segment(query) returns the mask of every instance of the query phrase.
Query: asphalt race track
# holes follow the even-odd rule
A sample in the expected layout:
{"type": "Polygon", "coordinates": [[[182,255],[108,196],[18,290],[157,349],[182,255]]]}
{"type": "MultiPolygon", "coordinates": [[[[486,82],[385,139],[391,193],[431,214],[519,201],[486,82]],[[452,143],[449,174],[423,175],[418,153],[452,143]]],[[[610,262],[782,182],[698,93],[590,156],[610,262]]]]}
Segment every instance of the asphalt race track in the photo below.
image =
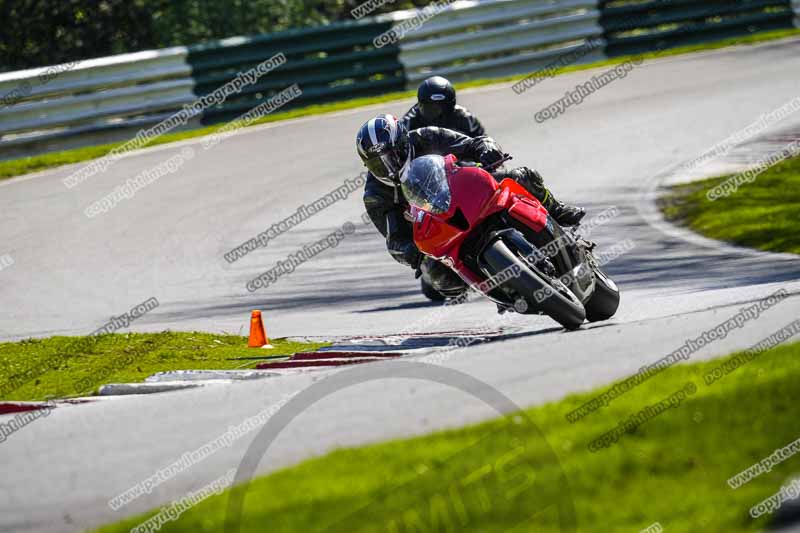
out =
{"type": "MultiPolygon", "coordinates": [[[[262,309],[269,335],[339,338],[396,334],[434,309],[423,300],[412,273],[390,259],[377,232],[359,222],[363,208],[359,191],[230,265],[223,254],[361,172],[353,146],[357,126],[380,110],[402,115],[409,101],[249,129],[205,152],[199,140],[138,152],[70,190],[60,180],[79,167],[66,168],[0,183],[0,253],[10,253],[15,263],[0,272],[0,338],[7,340],[62,334],[87,334],[138,303],[155,296],[162,305],[130,326],[132,331],[197,330],[246,334],[250,309],[262,309]],[[88,219],[84,208],[143,170],[153,167],[190,145],[196,157],[103,215],[88,219]],[[245,284],[305,244],[323,237],[347,221],[356,222],[356,232],[269,287],[250,293],[245,284]]],[[[707,241],[662,223],[650,202],[653,189],[674,168],[800,94],[800,40],[649,61],[555,119],[538,125],[533,114],[594,74],[588,70],[551,79],[518,96],[506,85],[463,92],[459,101],[475,111],[517,164],[537,167],[558,196],[589,208],[589,217],[615,205],[620,214],[591,234],[601,250],[629,238],[636,246],[606,267],[624,292],[620,311],[614,319],[567,334],[546,317],[500,319],[486,300],[457,307],[440,321],[418,326],[444,343],[454,334],[490,324],[500,332],[496,341],[451,352],[438,363],[483,380],[524,407],[625,377],[736,314],[741,307],[783,288],[792,295],[733,333],[692,355],[693,361],[748,347],[800,316],[800,261],[790,257],[755,253],[707,241]]],[[[157,395],[116,397],[81,405],[60,407],[0,445],[4,473],[0,482],[0,531],[79,531],[166,503],[210,482],[241,462],[251,434],[114,513],[107,500],[289,394],[306,388],[326,374],[315,372],[157,395]]],[[[306,410],[289,425],[260,463],[260,474],[339,447],[422,433],[486,418],[497,413],[469,395],[432,382],[396,378],[361,384],[336,393],[306,410]]],[[[784,127],[800,124],[800,113],[780,123],[784,127]]]]}

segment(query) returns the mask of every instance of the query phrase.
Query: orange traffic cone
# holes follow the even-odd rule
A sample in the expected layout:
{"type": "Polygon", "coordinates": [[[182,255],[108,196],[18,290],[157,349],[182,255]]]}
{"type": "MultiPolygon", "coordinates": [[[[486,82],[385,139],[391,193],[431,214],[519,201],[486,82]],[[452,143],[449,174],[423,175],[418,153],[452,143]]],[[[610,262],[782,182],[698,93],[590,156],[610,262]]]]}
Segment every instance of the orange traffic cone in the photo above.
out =
{"type": "Polygon", "coordinates": [[[258,310],[253,310],[251,314],[250,332],[249,337],[248,347],[254,348],[258,348],[262,347],[267,348],[272,348],[266,335],[261,316],[261,312],[258,310]]]}

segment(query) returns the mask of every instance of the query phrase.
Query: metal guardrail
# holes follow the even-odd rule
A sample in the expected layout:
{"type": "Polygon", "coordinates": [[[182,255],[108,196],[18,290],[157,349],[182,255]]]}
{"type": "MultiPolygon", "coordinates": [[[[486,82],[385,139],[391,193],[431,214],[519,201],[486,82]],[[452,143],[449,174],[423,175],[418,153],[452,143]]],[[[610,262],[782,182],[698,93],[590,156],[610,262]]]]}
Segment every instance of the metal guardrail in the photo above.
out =
{"type": "Polygon", "coordinates": [[[390,22],[365,19],[360,21],[342,22],[322,27],[288,31],[247,38],[238,37],[189,47],[188,59],[196,85],[195,92],[198,96],[206,94],[229,81],[240,72],[279,52],[287,57],[287,63],[235,96],[227,99],[224,105],[206,111],[202,120],[206,123],[229,119],[256,106],[269,96],[294,83],[298,83],[304,94],[292,104],[299,105],[372,95],[403,89],[404,83],[402,67],[397,58],[397,47],[374,48],[372,40],[390,27],[390,22]]]}
{"type": "Polygon", "coordinates": [[[87,142],[104,142],[103,130],[118,129],[127,122],[138,124],[156,121],[163,117],[163,111],[176,108],[193,100],[191,69],[186,60],[187,50],[184,46],[168,49],[127,54],[83,61],[68,65],[60,65],[0,74],[0,156],[23,155],[49,148],[54,149],[82,144],[76,137],[85,136],[87,142]]]}
{"type": "Polygon", "coordinates": [[[552,64],[554,60],[591,42],[590,53],[580,55],[581,62],[777,28],[800,26],[800,0],[544,0],[458,0],[449,4],[439,0],[442,11],[432,17],[421,17],[423,10],[401,11],[373,18],[252,37],[237,37],[209,43],[88,60],[75,64],[0,74],[0,159],[90,144],[128,140],[141,128],[155,123],[234,79],[238,74],[279,53],[286,55],[287,62],[188,122],[182,129],[227,120],[248,111],[290,85],[299,84],[303,95],[287,104],[293,106],[378,94],[416,86],[421,79],[437,73],[457,81],[533,72],[552,64]],[[372,41],[395,26],[425,19],[423,23],[387,46],[377,47],[372,41]]]}
{"type": "MultiPolygon", "coordinates": [[[[602,34],[596,0],[563,0],[557,1],[535,0],[480,0],[476,2],[454,2],[449,8],[418,28],[408,33],[400,42],[400,61],[404,65],[409,87],[414,87],[423,79],[435,73],[457,81],[530,72],[546,65],[555,57],[583,44],[589,38],[601,39],[602,34]]],[[[419,10],[392,13],[391,17],[396,23],[413,18],[419,10]]],[[[584,62],[603,58],[602,50],[585,58],[584,62]]]]}
{"type": "Polygon", "coordinates": [[[186,49],[173,49],[127,54],[76,63],[72,68],[68,65],[0,74],[0,95],[8,95],[9,101],[0,104],[0,130],[3,134],[32,131],[100,120],[108,117],[119,118],[178,106],[192,99],[191,70],[186,62],[186,49]]]}
{"type": "Polygon", "coordinates": [[[789,0],[650,0],[622,4],[617,0],[600,0],[602,16],[601,20],[607,45],[606,53],[610,56],[615,56],[640,53],[658,49],[692,44],[769,30],[791,28],[795,17],[789,0]]]}
{"type": "Polygon", "coordinates": [[[384,93],[405,88],[405,80],[396,45],[375,49],[371,40],[391,26],[389,21],[363,20],[253,37],[237,37],[198,45],[114,56],[85,61],[73,65],[50,67],[0,74],[0,160],[83,145],[125,140],[134,136],[139,128],[158,123],[172,113],[225,85],[237,76],[278,53],[285,54],[287,62],[226,99],[223,103],[206,109],[181,129],[227,120],[246,112],[292,84],[299,84],[303,94],[285,107],[384,93]]]}
{"type": "MultiPolygon", "coordinates": [[[[186,128],[230,119],[254,107],[291,84],[298,83],[303,95],[291,102],[291,106],[371,95],[404,89],[435,72],[457,80],[529,72],[542,67],[556,57],[602,34],[595,0],[458,0],[397,42],[377,48],[372,40],[395,25],[416,16],[420,10],[403,11],[378,17],[252,37],[238,37],[197,45],[89,60],[39,85],[35,80],[46,68],[0,75],[0,98],[27,83],[32,90],[8,106],[0,108],[0,158],[84,144],[124,140],[136,134],[135,129],[160,121],[183,106],[211,92],[277,52],[285,55],[287,62],[216,106],[208,108],[186,128]]],[[[602,50],[598,50],[584,60],[602,57],[602,50]]]]}
{"type": "Polygon", "coordinates": [[[30,84],[30,92],[24,99],[29,100],[103,88],[146,83],[150,81],[188,76],[190,70],[185,60],[188,51],[184,46],[166,49],[125,54],[77,62],[72,65],[62,65],[12,72],[0,73],[0,97],[7,94],[21,84],[26,83],[30,84]]]}

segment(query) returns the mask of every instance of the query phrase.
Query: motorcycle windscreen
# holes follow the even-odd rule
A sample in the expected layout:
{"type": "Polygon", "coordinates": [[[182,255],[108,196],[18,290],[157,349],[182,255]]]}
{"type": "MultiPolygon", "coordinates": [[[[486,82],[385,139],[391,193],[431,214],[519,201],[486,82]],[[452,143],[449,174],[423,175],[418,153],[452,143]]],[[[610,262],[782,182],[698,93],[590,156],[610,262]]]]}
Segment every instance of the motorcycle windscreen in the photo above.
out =
{"type": "Polygon", "coordinates": [[[451,202],[451,194],[447,178],[444,157],[436,155],[427,155],[414,159],[411,163],[405,178],[400,180],[404,196],[408,202],[418,208],[433,214],[443,214],[449,210],[451,202]]]}

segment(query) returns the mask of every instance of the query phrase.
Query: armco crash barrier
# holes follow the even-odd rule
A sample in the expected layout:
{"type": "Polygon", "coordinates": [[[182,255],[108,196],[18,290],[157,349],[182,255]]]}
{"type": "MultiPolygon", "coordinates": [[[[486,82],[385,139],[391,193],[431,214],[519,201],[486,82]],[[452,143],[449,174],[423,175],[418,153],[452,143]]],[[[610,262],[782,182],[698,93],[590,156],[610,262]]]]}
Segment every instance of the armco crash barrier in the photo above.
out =
{"type": "Polygon", "coordinates": [[[425,9],[400,11],[382,16],[250,37],[237,37],[190,46],[132,53],[41,68],[0,74],[0,160],[85,145],[130,140],[140,129],[152,126],[274,55],[283,53],[288,61],[180,126],[184,129],[232,119],[295,83],[303,93],[285,108],[387,93],[413,87],[434,72],[457,81],[535,72],[570,56],[570,62],[590,62],[609,57],[791,26],[800,11],[800,0],[648,0],[626,3],[603,0],[437,0],[425,9]]]}
{"type": "MultiPolygon", "coordinates": [[[[283,53],[288,61],[217,105],[210,107],[177,128],[184,129],[233,119],[295,82],[303,94],[284,108],[399,91],[415,85],[434,71],[458,80],[534,71],[588,39],[602,36],[595,0],[461,0],[445,4],[443,10],[406,33],[401,40],[376,47],[373,41],[394,26],[423,19],[419,10],[402,11],[383,16],[251,37],[236,37],[197,45],[121,55],[79,62],[68,69],[50,67],[0,74],[0,99],[11,105],[0,105],[0,160],[84,145],[129,140],[139,130],[156,124],[275,54],[283,53]]],[[[586,61],[602,57],[602,47],[598,47],[595,57],[585,56],[586,61]]]]}
{"type": "Polygon", "coordinates": [[[794,10],[791,0],[648,0],[641,2],[632,2],[620,5],[619,1],[600,0],[601,22],[607,43],[606,54],[611,57],[717,40],[764,31],[791,28],[800,7],[798,0],[794,0],[794,10]]]}
{"type": "Polygon", "coordinates": [[[373,38],[391,26],[391,21],[364,20],[252,37],[238,37],[196,45],[120,55],[78,62],[67,69],[48,67],[0,74],[0,160],[79,146],[129,140],[140,130],[155,125],[277,54],[283,54],[287,61],[226,98],[224,102],[207,108],[181,125],[176,131],[229,120],[246,112],[293,84],[298,84],[303,94],[284,107],[379,94],[404,89],[405,81],[396,45],[375,49],[371,44],[373,38]]]}

